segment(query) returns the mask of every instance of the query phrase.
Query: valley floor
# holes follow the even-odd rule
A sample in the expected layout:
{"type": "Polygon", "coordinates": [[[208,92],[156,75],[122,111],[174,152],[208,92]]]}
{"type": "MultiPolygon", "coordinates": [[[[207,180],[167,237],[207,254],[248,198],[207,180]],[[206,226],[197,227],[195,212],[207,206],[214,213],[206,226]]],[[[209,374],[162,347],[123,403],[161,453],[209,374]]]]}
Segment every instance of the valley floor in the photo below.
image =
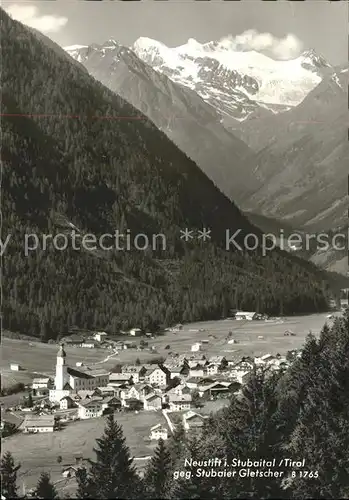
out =
{"type": "MultiPolygon", "coordinates": [[[[300,316],[284,317],[278,320],[264,321],[239,321],[226,319],[218,321],[208,321],[184,325],[182,330],[174,333],[170,332],[148,341],[149,347],[154,347],[153,351],[145,349],[140,350],[136,349],[119,350],[118,354],[112,355],[107,349],[94,349],[65,346],[70,365],[74,366],[78,361],[88,365],[98,364],[109,370],[119,363],[134,363],[138,357],[143,362],[147,362],[160,356],[166,358],[170,352],[182,354],[188,354],[193,343],[208,340],[207,344],[203,344],[203,353],[209,356],[218,355],[223,355],[228,358],[239,359],[243,356],[259,356],[267,353],[274,354],[285,354],[288,350],[301,348],[308,333],[318,334],[326,321],[332,321],[327,319],[327,313],[300,316]],[[227,344],[226,339],[230,331],[237,344],[227,344]],[[296,336],[283,336],[286,330],[293,332],[296,336]]],[[[56,360],[57,344],[44,344],[40,342],[3,338],[1,362],[2,383],[4,387],[20,382],[29,384],[33,378],[42,375],[53,376],[56,360]],[[18,363],[22,369],[18,372],[10,370],[10,363],[18,363]]],[[[132,337],[131,338],[139,343],[139,339],[132,337]]]]}

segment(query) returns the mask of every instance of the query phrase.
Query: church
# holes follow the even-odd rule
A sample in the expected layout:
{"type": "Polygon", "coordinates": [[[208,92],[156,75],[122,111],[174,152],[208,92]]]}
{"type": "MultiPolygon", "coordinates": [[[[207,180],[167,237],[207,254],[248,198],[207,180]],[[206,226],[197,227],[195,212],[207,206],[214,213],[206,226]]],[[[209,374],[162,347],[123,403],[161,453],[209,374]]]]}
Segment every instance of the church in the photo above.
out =
{"type": "Polygon", "coordinates": [[[63,346],[62,344],[57,354],[56,369],[54,388],[50,390],[49,395],[50,402],[59,402],[63,397],[76,394],[82,390],[93,390],[99,387],[104,387],[108,385],[109,381],[109,372],[99,368],[79,367],[79,369],[69,367],[66,363],[66,353],[63,346]]]}

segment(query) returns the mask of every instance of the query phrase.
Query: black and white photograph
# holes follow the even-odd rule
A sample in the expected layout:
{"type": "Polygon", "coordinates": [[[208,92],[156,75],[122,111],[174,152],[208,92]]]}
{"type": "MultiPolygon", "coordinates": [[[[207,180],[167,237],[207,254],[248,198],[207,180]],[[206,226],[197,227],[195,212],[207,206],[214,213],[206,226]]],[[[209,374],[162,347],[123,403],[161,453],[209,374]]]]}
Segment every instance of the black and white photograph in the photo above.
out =
{"type": "Polygon", "coordinates": [[[101,0],[3,0],[0,8],[1,256],[1,500],[20,499],[199,499],[208,500],[255,499],[349,499],[349,104],[349,5],[348,1],[101,0]]]}

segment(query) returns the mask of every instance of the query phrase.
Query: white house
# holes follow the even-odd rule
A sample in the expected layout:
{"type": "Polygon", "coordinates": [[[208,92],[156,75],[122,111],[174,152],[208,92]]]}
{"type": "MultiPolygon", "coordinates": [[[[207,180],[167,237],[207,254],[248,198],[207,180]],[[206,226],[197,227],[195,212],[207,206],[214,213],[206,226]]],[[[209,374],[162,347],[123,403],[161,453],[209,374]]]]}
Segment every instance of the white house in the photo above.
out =
{"type": "Polygon", "coordinates": [[[193,352],[197,352],[201,350],[202,348],[202,343],[198,342],[196,343],[194,343],[191,347],[191,351],[193,352]]]}
{"type": "Polygon", "coordinates": [[[106,339],[107,335],[107,333],[105,332],[97,332],[96,334],[95,332],[94,339],[97,340],[99,342],[100,342],[106,339]]]}
{"type": "Polygon", "coordinates": [[[161,410],[162,406],[162,397],[158,394],[152,393],[143,397],[144,405],[144,410],[161,410]]]}
{"type": "Polygon", "coordinates": [[[258,365],[268,364],[274,360],[275,358],[276,357],[272,355],[268,353],[269,354],[262,355],[264,356],[254,358],[254,362],[258,365]]]}
{"type": "Polygon", "coordinates": [[[129,335],[132,336],[138,336],[142,335],[142,330],[139,328],[133,328],[129,331],[129,335]]]}
{"type": "Polygon", "coordinates": [[[10,365],[10,369],[13,371],[19,371],[20,369],[20,365],[16,363],[11,363],[10,365]]]}
{"type": "Polygon", "coordinates": [[[210,364],[206,366],[207,375],[211,376],[214,375],[216,375],[218,372],[218,365],[214,364],[210,364]]]}
{"type": "Polygon", "coordinates": [[[166,427],[159,423],[152,427],[151,426],[150,432],[150,436],[148,437],[152,440],[157,440],[161,439],[166,440],[168,439],[168,431],[166,427]]]}
{"type": "Polygon", "coordinates": [[[175,411],[190,410],[191,406],[192,398],[191,394],[184,394],[180,396],[175,394],[173,395],[169,395],[169,408],[173,411],[175,411]]]}
{"type": "Polygon", "coordinates": [[[122,401],[129,399],[136,399],[140,400],[142,395],[141,390],[137,387],[133,385],[119,391],[121,392],[120,393],[120,397],[122,401]]]}
{"type": "Polygon", "coordinates": [[[66,410],[75,407],[76,405],[72,397],[70,396],[66,396],[62,398],[59,403],[61,411],[62,410],[66,410]]]}
{"type": "Polygon", "coordinates": [[[250,376],[250,371],[237,370],[232,373],[235,379],[241,384],[243,384],[247,382],[250,376]]]}
{"type": "Polygon", "coordinates": [[[78,418],[83,419],[96,418],[102,416],[104,408],[103,407],[102,401],[103,400],[99,399],[92,398],[84,400],[78,402],[78,418]]]}
{"type": "Polygon", "coordinates": [[[237,313],[236,311],[235,318],[237,320],[252,320],[256,319],[258,315],[257,314],[256,312],[252,312],[238,311],[237,313]]]}
{"type": "Polygon", "coordinates": [[[54,432],[55,420],[53,415],[25,415],[24,421],[20,427],[24,433],[39,433],[54,432]]]}
{"type": "Polygon", "coordinates": [[[151,369],[147,370],[146,374],[145,375],[145,381],[151,384],[152,385],[157,385],[160,387],[166,387],[168,379],[168,375],[167,374],[163,369],[158,366],[154,365],[151,369]]]}

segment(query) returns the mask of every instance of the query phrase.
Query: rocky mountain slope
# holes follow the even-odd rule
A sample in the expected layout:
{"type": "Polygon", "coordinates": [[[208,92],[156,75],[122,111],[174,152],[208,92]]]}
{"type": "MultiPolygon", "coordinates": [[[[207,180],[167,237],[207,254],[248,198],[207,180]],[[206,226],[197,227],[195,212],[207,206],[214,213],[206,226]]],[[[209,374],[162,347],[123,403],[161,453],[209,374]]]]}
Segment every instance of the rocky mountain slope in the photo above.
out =
{"type": "MultiPolygon", "coordinates": [[[[250,212],[246,212],[246,215],[252,224],[258,227],[267,235],[269,234],[276,238],[277,245],[281,248],[301,258],[306,259],[323,269],[331,273],[336,273],[349,278],[349,265],[348,260],[349,238],[348,224],[329,230],[323,230],[319,232],[311,232],[293,227],[287,221],[263,216],[250,212]]],[[[341,280],[343,288],[346,288],[348,284],[348,278],[341,280]]]]}
{"type": "Polygon", "coordinates": [[[113,332],[132,325],[152,329],[174,322],[222,317],[233,307],[261,310],[272,313],[319,310],[325,308],[327,292],[323,275],[314,266],[276,250],[263,257],[261,249],[251,250],[226,249],[226,231],[242,230],[235,242],[242,244],[242,238],[251,233],[261,236],[232,202],[223,195],[195,164],[143,115],[120,97],[92,78],[65,55],[53,50],[26,28],[1,11],[1,30],[3,111],[2,130],[2,236],[11,235],[3,257],[3,327],[48,339],[65,332],[74,325],[90,329],[103,329],[113,332]],[[116,229],[130,235],[131,245],[116,246],[114,239],[116,229]],[[24,242],[28,234],[37,236],[37,249],[25,252],[24,242]],[[192,229],[194,238],[187,242],[180,238],[180,229],[192,229]],[[197,238],[203,228],[211,228],[210,238],[206,242],[197,238]],[[43,241],[43,235],[60,236],[55,245],[43,241]],[[155,245],[152,236],[164,235],[160,242],[155,245]],[[141,233],[142,237],[137,248],[134,237],[141,233]],[[88,234],[89,243],[82,246],[81,239],[88,234]]]}
{"type": "Polygon", "coordinates": [[[256,150],[258,167],[255,174],[261,187],[255,191],[251,190],[250,195],[243,207],[249,210],[288,221],[294,226],[310,231],[319,231],[337,227],[345,223],[347,216],[347,181],[349,158],[349,146],[347,132],[349,122],[347,106],[347,71],[342,71],[325,78],[304,100],[300,105],[283,114],[260,120],[252,120],[235,131],[256,150]]]}
{"type": "Polygon", "coordinates": [[[233,200],[246,190],[246,186],[257,188],[254,174],[255,160],[253,151],[240,139],[227,130],[220,122],[219,113],[202,99],[195,91],[173,82],[170,78],[156,71],[137,57],[135,53],[128,48],[118,44],[114,39],[100,45],[95,44],[88,47],[75,46],[66,49],[68,54],[85,66],[91,75],[124,98],[152,120],[159,129],[165,132],[167,136],[201,167],[204,172],[233,200]],[[240,175],[244,170],[244,176],[240,175]]]}

